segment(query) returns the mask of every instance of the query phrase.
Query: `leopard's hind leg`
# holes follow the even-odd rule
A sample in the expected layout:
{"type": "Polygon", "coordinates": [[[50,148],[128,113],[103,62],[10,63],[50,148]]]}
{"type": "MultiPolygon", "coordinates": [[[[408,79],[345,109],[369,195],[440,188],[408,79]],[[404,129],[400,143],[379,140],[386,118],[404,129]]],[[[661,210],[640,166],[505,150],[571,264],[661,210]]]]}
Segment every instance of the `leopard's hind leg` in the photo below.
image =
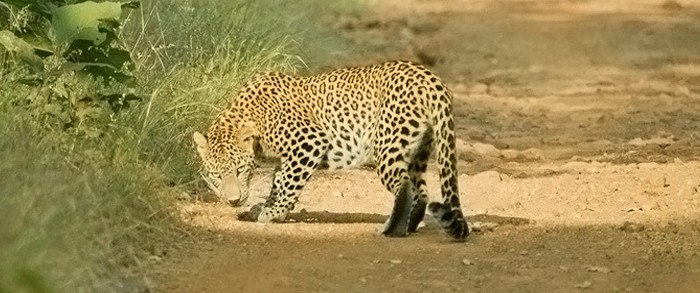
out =
{"type": "Polygon", "coordinates": [[[412,157],[409,166],[409,174],[415,191],[412,196],[412,203],[408,227],[408,232],[413,233],[417,231],[418,226],[423,219],[425,214],[428,198],[426,183],[422,176],[426,172],[429,157],[432,151],[433,139],[432,130],[428,129],[424,134],[418,147],[412,157]]]}
{"type": "Polygon", "coordinates": [[[423,180],[421,176],[425,170],[428,157],[430,153],[429,145],[432,138],[432,132],[426,124],[420,123],[414,118],[409,117],[406,124],[413,127],[402,126],[396,131],[378,135],[375,147],[375,154],[378,167],[378,172],[383,184],[395,195],[394,206],[390,217],[385,226],[383,234],[392,237],[403,237],[416,230],[425,213],[427,196],[423,180]]]}

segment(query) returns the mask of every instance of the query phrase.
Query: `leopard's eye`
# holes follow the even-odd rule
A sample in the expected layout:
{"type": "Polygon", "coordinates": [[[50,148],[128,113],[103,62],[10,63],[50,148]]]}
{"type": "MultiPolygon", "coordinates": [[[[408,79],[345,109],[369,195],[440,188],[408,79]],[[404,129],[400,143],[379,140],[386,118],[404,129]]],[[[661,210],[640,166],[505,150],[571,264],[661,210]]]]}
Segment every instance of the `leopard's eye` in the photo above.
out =
{"type": "Polygon", "coordinates": [[[242,173],[246,171],[248,169],[244,166],[241,166],[237,168],[238,173],[242,173]]]}
{"type": "Polygon", "coordinates": [[[210,172],[209,175],[210,178],[218,180],[221,180],[221,174],[217,172],[210,172]]]}

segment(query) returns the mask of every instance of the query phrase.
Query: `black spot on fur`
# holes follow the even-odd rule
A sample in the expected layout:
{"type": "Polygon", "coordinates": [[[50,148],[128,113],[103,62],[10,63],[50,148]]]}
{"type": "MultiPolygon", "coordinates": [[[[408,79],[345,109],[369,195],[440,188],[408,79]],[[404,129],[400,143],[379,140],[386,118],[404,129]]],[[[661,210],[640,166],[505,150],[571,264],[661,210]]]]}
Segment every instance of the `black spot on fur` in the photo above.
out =
{"type": "Polygon", "coordinates": [[[303,144],[302,142],[301,148],[308,152],[310,152],[314,149],[312,145],[311,145],[306,142],[304,142],[303,144]]]}

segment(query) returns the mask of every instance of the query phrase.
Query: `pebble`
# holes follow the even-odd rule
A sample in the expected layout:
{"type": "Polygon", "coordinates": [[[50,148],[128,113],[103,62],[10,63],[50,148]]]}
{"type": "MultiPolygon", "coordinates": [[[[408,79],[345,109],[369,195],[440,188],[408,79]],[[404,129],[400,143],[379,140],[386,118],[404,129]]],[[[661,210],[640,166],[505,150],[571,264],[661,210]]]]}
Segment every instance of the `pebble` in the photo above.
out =
{"type": "Polygon", "coordinates": [[[497,148],[490,144],[479,143],[475,143],[472,145],[477,154],[478,154],[485,157],[489,157],[498,158],[501,154],[499,150],[497,148]]]}
{"type": "Polygon", "coordinates": [[[161,257],[154,255],[152,255],[148,257],[148,261],[154,263],[158,263],[162,262],[163,259],[161,257]]]}
{"type": "Polygon", "coordinates": [[[559,266],[558,269],[564,272],[568,272],[569,270],[569,268],[565,266],[559,266]]]}
{"type": "Polygon", "coordinates": [[[492,170],[487,171],[481,172],[472,176],[468,179],[472,182],[478,182],[479,184],[491,186],[498,184],[499,184],[503,181],[503,177],[499,172],[492,170]]]}
{"type": "Polygon", "coordinates": [[[191,195],[189,193],[185,192],[182,192],[177,194],[176,199],[179,201],[188,201],[192,199],[191,195]]]}
{"type": "Polygon", "coordinates": [[[401,260],[396,259],[388,261],[392,264],[400,264],[404,261],[401,260]]]}
{"type": "Polygon", "coordinates": [[[544,157],[541,150],[536,148],[531,148],[523,151],[520,154],[521,157],[527,160],[535,161],[536,160],[540,160],[544,158],[544,157]]]}
{"type": "Polygon", "coordinates": [[[588,272],[608,273],[612,272],[612,270],[606,267],[592,266],[587,268],[588,272]]]}
{"type": "Polygon", "coordinates": [[[626,220],[619,228],[619,230],[630,233],[634,233],[643,231],[645,227],[641,224],[634,223],[627,221],[626,220]]]}
{"type": "Polygon", "coordinates": [[[511,149],[505,149],[500,151],[501,155],[501,157],[508,160],[512,160],[517,158],[520,153],[519,151],[511,149]]]}
{"type": "Polygon", "coordinates": [[[591,287],[592,286],[592,282],[588,281],[584,281],[583,283],[574,285],[575,288],[582,289],[587,289],[591,287]]]}
{"type": "Polygon", "coordinates": [[[472,231],[477,232],[485,232],[492,231],[497,227],[500,225],[498,223],[490,222],[481,222],[477,221],[472,224],[472,231]]]}
{"type": "Polygon", "coordinates": [[[645,163],[640,163],[637,165],[639,169],[656,169],[660,167],[661,166],[657,163],[653,162],[643,162],[645,163]]]}
{"type": "Polygon", "coordinates": [[[466,258],[463,258],[462,260],[462,264],[469,266],[475,265],[473,264],[475,263],[470,260],[466,258]]]}

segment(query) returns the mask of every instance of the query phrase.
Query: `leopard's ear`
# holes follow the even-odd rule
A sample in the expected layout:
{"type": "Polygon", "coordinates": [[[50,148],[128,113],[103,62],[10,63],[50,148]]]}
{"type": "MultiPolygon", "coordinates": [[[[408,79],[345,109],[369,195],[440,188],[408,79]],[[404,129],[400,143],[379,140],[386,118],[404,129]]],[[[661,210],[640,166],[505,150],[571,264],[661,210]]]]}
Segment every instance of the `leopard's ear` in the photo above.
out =
{"type": "Polygon", "coordinates": [[[238,146],[243,150],[249,153],[254,153],[255,138],[257,135],[257,131],[252,127],[247,125],[241,127],[237,133],[236,136],[238,146]]]}
{"type": "Polygon", "coordinates": [[[196,148],[200,156],[204,159],[205,159],[208,154],[208,142],[206,137],[200,133],[198,132],[194,132],[193,135],[193,139],[196,145],[196,148]]]}

